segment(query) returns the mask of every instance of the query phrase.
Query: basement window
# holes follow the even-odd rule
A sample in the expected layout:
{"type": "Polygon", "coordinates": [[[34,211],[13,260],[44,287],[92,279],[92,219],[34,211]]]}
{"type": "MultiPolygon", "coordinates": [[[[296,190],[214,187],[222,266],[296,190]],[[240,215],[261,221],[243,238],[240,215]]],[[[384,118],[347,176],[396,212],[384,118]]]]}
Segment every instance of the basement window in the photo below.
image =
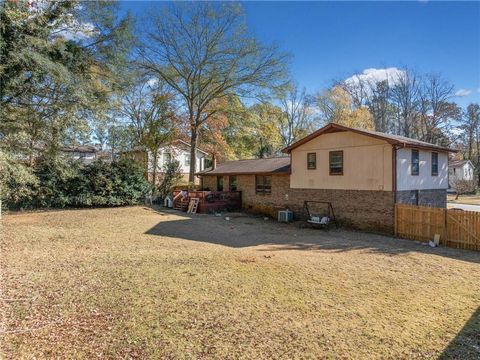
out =
{"type": "Polygon", "coordinates": [[[316,153],[307,153],[307,169],[316,169],[316,153]]]}
{"type": "Polygon", "coordinates": [[[271,194],[271,183],[272,181],[271,176],[263,176],[257,175],[256,178],[256,193],[263,194],[271,194]]]}
{"type": "Polygon", "coordinates": [[[434,152],[432,152],[431,155],[431,175],[434,176],[438,176],[438,153],[434,152]]]}
{"type": "Polygon", "coordinates": [[[419,164],[420,166],[419,157],[419,151],[413,149],[411,155],[411,175],[418,176],[419,174],[419,164]]]}
{"type": "Polygon", "coordinates": [[[329,174],[332,175],[343,175],[343,151],[330,151],[329,154],[329,174]]]}

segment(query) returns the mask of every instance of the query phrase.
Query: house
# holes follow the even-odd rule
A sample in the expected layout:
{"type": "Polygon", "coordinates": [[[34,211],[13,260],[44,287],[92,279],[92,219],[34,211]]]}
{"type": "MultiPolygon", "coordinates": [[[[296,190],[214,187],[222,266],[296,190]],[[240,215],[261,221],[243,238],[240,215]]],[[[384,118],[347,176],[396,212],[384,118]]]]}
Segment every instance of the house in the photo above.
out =
{"type": "Polygon", "coordinates": [[[110,160],[109,153],[102,151],[101,147],[96,145],[73,145],[71,146],[64,146],[60,148],[61,152],[68,155],[74,159],[74,160],[78,160],[83,162],[87,164],[92,162],[100,158],[110,160]]]}
{"type": "Polygon", "coordinates": [[[470,181],[474,180],[474,171],[475,169],[472,162],[469,160],[451,160],[448,165],[449,175],[449,182],[451,187],[452,181],[459,180],[465,180],[470,181]]]}
{"type": "Polygon", "coordinates": [[[286,157],[226,162],[215,167],[198,173],[202,177],[201,185],[204,189],[217,190],[238,190],[242,192],[242,205],[245,209],[266,213],[275,216],[277,210],[287,208],[293,210],[297,217],[304,215],[303,206],[305,200],[327,201],[332,203],[337,219],[343,223],[354,228],[392,233],[394,228],[394,209],[396,203],[412,204],[436,207],[446,207],[446,191],[448,187],[448,153],[454,150],[443,147],[399,136],[351,128],[331,123],[284,149],[286,157]]]}
{"type": "MultiPolygon", "coordinates": [[[[188,183],[191,161],[190,157],[191,157],[190,151],[191,145],[180,139],[178,139],[171,142],[170,144],[160,148],[157,155],[157,178],[159,182],[163,175],[164,165],[169,162],[175,160],[179,162],[180,166],[180,171],[182,175],[182,182],[188,183]]],[[[136,160],[144,162],[148,162],[148,176],[151,180],[153,173],[153,154],[145,149],[145,147],[138,146],[128,153],[136,160]]],[[[205,169],[205,159],[208,153],[202,150],[197,147],[195,160],[196,162],[196,171],[202,171],[205,169]]],[[[200,181],[198,177],[196,177],[194,182],[198,185],[200,181]]]]}

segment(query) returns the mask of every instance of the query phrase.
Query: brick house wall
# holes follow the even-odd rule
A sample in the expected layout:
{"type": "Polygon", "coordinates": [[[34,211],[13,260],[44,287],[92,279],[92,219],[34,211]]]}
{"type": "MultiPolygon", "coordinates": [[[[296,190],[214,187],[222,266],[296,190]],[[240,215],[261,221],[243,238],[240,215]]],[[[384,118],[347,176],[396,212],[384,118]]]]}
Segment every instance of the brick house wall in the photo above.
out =
{"type": "MultiPolygon", "coordinates": [[[[304,208],[304,200],[326,201],[331,202],[334,209],[337,220],[344,226],[357,229],[391,234],[394,230],[394,193],[390,191],[350,190],[315,189],[290,189],[290,177],[287,173],[280,175],[272,175],[272,187],[271,194],[256,194],[255,189],[255,175],[237,175],[237,189],[242,192],[242,205],[245,210],[269,215],[276,218],[278,210],[288,208],[294,211],[296,219],[303,219],[307,217],[304,208]]],[[[203,175],[203,187],[212,190],[216,190],[217,176],[203,175]]],[[[224,176],[224,190],[228,190],[228,176],[224,176]]]]}

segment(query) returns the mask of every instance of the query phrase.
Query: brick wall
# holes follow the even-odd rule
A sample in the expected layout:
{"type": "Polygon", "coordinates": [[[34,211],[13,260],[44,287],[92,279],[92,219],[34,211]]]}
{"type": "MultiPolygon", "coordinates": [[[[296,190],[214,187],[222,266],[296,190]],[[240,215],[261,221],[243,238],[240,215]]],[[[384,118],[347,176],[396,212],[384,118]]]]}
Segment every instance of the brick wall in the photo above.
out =
{"type": "MultiPolygon", "coordinates": [[[[387,233],[393,233],[394,225],[394,199],[393,192],[384,191],[341,190],[319,189],[290,189],[290,175],[272,175],[272,194],[256,194],[255,189],[255,175],[237,175],[238,190],[242,192],[242,206],[249,211],[266,214],[276,218],[278,210],[288,208],[293,210],[297,219],[305,218],[304,200],[328,201],[332,203],[337,219],[342,225],[358,229],[387,233]]],[[[216,189],[216,176],[203,176],[204,188],[216,189]]],[[[224,189],[228,189],[228,179],[224,179],[224,189]]]]}

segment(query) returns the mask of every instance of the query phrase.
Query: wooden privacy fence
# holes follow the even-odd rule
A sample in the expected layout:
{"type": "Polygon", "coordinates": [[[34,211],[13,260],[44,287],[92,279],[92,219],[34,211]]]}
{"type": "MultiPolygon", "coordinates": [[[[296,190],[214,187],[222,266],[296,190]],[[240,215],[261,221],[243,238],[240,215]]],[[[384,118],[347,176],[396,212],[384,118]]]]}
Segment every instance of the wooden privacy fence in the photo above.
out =
{"type": "Polygon", "coordinates": [[[400,237],[415,240],[426,242],[433,240],[435,234],[440,234],[440,244],[450,247],[480,251],[480,212],[476,212],[450,209],[444,209],[398,204],[395,205],[395,234],[400,237]]]}

